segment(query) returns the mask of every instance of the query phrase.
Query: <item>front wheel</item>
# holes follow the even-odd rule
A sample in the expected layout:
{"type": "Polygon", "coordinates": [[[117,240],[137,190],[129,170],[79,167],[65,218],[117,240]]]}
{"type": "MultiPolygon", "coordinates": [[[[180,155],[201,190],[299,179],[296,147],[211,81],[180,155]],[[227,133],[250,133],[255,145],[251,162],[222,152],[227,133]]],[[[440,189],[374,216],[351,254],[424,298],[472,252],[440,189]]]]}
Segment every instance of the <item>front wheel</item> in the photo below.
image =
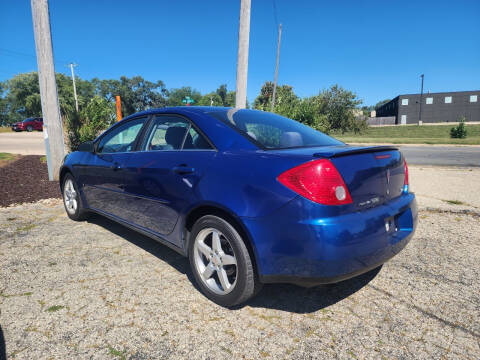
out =
{"type": "Polygon", "coordinates": [[[250,255],[244,241],[232,225],[223,219],[212,215],[208,215],[199,219],[193,227],[189,244],[189,258],[191,267],[198,286],[209,299],[222,306],[230,307],[244,302],[257,293],[261,285],[256,277],[250,255]]]}
{"type": "Polygon", "coordinates": [[[73,176],[69,173],[65,175],[62,188],[63,200],[66,211],[69,218],[76,221],[80,221],[86,219],[88,212],[84,208],[80,196],[77,185],[73,176]]]}
{"type": "Polygon", "coordinates": [[[33,128],[30,124],[28,127],[27,125],[27,130],[28,132],[32,132],[33,130],[33,128]]]}

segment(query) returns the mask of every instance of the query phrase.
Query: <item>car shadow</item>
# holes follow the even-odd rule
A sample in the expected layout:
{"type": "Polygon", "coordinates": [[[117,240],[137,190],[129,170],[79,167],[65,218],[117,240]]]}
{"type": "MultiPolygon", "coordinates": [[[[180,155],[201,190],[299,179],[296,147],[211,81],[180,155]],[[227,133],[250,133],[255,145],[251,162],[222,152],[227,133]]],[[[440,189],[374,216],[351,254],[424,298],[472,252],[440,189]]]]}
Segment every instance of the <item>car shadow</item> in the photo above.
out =
{"type": "Polygon", "coordinates": [[[175,268],[179,272],[188,275],[190,273],[190,269],[188,259],[175,251],[155,240],[142,234],[130,229],[103,216],[94,214],[88,218],[87,222],[98,225],[130,242],[146,251],[175,268]]]}
{"type": "Polygon", "coordinates": [[[366,273],[353,278],[335,284],[323,285],[307,288],[289,284],[265,284],[263,288],[259,294],[245,304],[247,306],[273,309],[302,314],[303,313],[312,313],[332,305],[348,297],[361,289],[377,276],[381,269],[381,266],[366,273]]]}
{"type": "MultiPolygon", "coordinates": [[[[336,284],[319,286],[307,288],[289,284],[266,284],[257,296],[246,303],[232,308],[232,310],[237,310],[247,306],[259,308],[268,308],[297,313],[309,313],[317,311],[332,305],[348,297],[361,289],[374,279],[382,267],[379,267],[366,273],[356,277],[336,284]]],[[[181,273],[186,275],[198,292],[200,290],[191,271],[188,259],[162,244],[152,239],[126,227],[100,215],[92,215],[87,222],[100,226],[148,252],[154,256],[172,266],[181,273]]]]}
{"type": "Polygon", "coordinates": [[[7,358],[6,353],[6,345],[4,336],[3,331],[1,325],[0,328],[0,360],[3,360],[7,358]]]}

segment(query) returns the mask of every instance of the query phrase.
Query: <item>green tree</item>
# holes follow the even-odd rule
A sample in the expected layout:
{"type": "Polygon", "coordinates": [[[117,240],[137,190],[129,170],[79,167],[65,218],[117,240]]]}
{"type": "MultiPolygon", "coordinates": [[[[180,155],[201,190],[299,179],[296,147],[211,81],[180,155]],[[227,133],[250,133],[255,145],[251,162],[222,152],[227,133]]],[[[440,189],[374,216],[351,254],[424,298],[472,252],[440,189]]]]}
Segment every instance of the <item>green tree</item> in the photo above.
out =
{"type": "Polygon", "coordinates": [[[197,105],[204,106],[224,106],[224,102],[220,96],[217,92],[212,92],[202,96],[197,105]]]}
{"type": "MultiPolygon", "coordinates": [[[[167,104],[167,98],[168,92],[163,82],[159,80],[155,82],[151,82],[144,79],[140,76],[129,78],[123,76],[118,80],[111,79],[107,80],[101,80],[97,78],[92,79],[97,95],[103,97],[108,101],[113,102],[118,94],[121,97],[122,111],[123,116],[127,116],[137,112],[153,108],[165,107],[167,104]]],[[[90,90],[86,85],[86,91],[90,90]]]]}
{"type": "Polygon", "coordinates": [[[182,106],[186,104],[181,101],[188,96],[194,100],[194,103],[191,105],[197,105],[202,97],[200,92],[188,86],[179,88],[173,89],[169,91],[168,104],[170,106],[182,106]]]}
{"type": "Polygon", "coordinates": [[[254,101],[253,106],[253,108],[258,110],[269,111],[271,106],[271,100],[273,92],[273,83],[269,81],[266,81],[262,86],[260,92],[260,93],[254,101]]]}
{"type": "Polygon", "coordinates": [[[353,112],[356,107],[363,102],[357,98],[355,93],[344,89],[340,86],[336,84],[327,89],[322,91],[318,96],[319,107],[320,113],[325,115],[329,124],[329,129],[339,131],[343,133],[350,130],[357,132],[363,128],[363,123],[359,120],[357,120],[353,112]]]}
{"type": "Polygon", "coordinates": [[[384,100],[377,102],[375,106],[374,107],[375,111],[376,110],[383,105],[391,101],[391,99],[384,99],[384,100]]]}

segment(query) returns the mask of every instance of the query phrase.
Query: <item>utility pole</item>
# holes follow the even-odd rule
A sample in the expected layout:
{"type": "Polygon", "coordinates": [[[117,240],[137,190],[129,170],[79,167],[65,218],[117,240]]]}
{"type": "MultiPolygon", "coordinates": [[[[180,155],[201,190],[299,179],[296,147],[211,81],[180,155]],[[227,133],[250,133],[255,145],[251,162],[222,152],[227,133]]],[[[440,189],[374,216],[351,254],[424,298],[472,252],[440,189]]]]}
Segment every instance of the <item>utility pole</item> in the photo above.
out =
{"type": "Polygon", "coordinates": [[[251,0],[241,0],[239,28],[238,45],[237,70],[236,79],[236,95],[235,108],[246,108],[246,95],[247,85],[248,63],[249,43],[250,21],[251,0]]]}
{"type": "Polygon", "coordinates": [[[423,74],[419,77],[421,77],[421,88],[420,101],[419,118],[419,126],[421,123],[422,107],[423,97],[424,79],[424,74],[423,74]]]}
{"type": "Polygon", "coordinates": [[[279,63],[280,50],[281,40],[282,29],[282,25],[280,22],[278,32],[277,55],[276,60],[275,74],[274,81],[272,98],[271,107],[271,112],[275,111],[274,110],[276,92],[277,82],[279,63]]]}
{"type": "Polygon", "coordinates": [[[75,77],[74,72],[74,67],[78,66],[77,64],[71,63],[69,64],[71,71],[71,75],[72,77],[74,94],[76,110],[78,113],[79,109],[78,104],[78,99],[76,89],[75,77]]]}
{"type": "Polygon", "coordinates": [[[65,154],[65,149],[62,122],[59,105],[55,74],[51,36],[51,30],[49,16],[48,0],[31,0],[32,16],[38,68],[38,72],[42,112],[44,124],[43,130],[46,149],[48,172],[50,181],[59,179],[59,170],[65,154]]]}

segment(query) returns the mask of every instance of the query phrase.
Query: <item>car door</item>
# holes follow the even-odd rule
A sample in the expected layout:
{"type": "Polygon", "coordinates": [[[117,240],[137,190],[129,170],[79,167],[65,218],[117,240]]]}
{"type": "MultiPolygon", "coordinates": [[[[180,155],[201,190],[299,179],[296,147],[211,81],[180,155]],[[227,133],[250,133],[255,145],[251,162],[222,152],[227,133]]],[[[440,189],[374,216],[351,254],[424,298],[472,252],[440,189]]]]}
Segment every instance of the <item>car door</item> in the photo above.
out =
{"type": "MultiPolygon", "coordinates": [[[[216,151],[208,139],[186,118],[176,115],[157,115],[152,121],[145,135],[139,151],[132,154],[128,161],[126,172],[126,183],[125,192],[132,196],[132,200],[129,204],[127,212],[132,222],[141,227],[161,235],[167,235],[172,232],[178,219],[180,212],[198,197],[196,186],[201,178],[205,173],[208,165],[216,155],[216,151]]],[[[181,246],[178,238],[176,245],[181,246]]]]}
{"type": "Polygon", "coordinates": [[[83,184],[83,191],[89,208],[123,219],[127,219],[124,212],[125,207],[129,199],[124,193],[125,177],[125,168],[131,155],[134,150],[142,128],[146,124],[147,117],[140,117],[122,123],[112,129],[99,139],[95,145],[95,152],[91,157],[87,165],[83,167],[81,179],[83,184]]]}

